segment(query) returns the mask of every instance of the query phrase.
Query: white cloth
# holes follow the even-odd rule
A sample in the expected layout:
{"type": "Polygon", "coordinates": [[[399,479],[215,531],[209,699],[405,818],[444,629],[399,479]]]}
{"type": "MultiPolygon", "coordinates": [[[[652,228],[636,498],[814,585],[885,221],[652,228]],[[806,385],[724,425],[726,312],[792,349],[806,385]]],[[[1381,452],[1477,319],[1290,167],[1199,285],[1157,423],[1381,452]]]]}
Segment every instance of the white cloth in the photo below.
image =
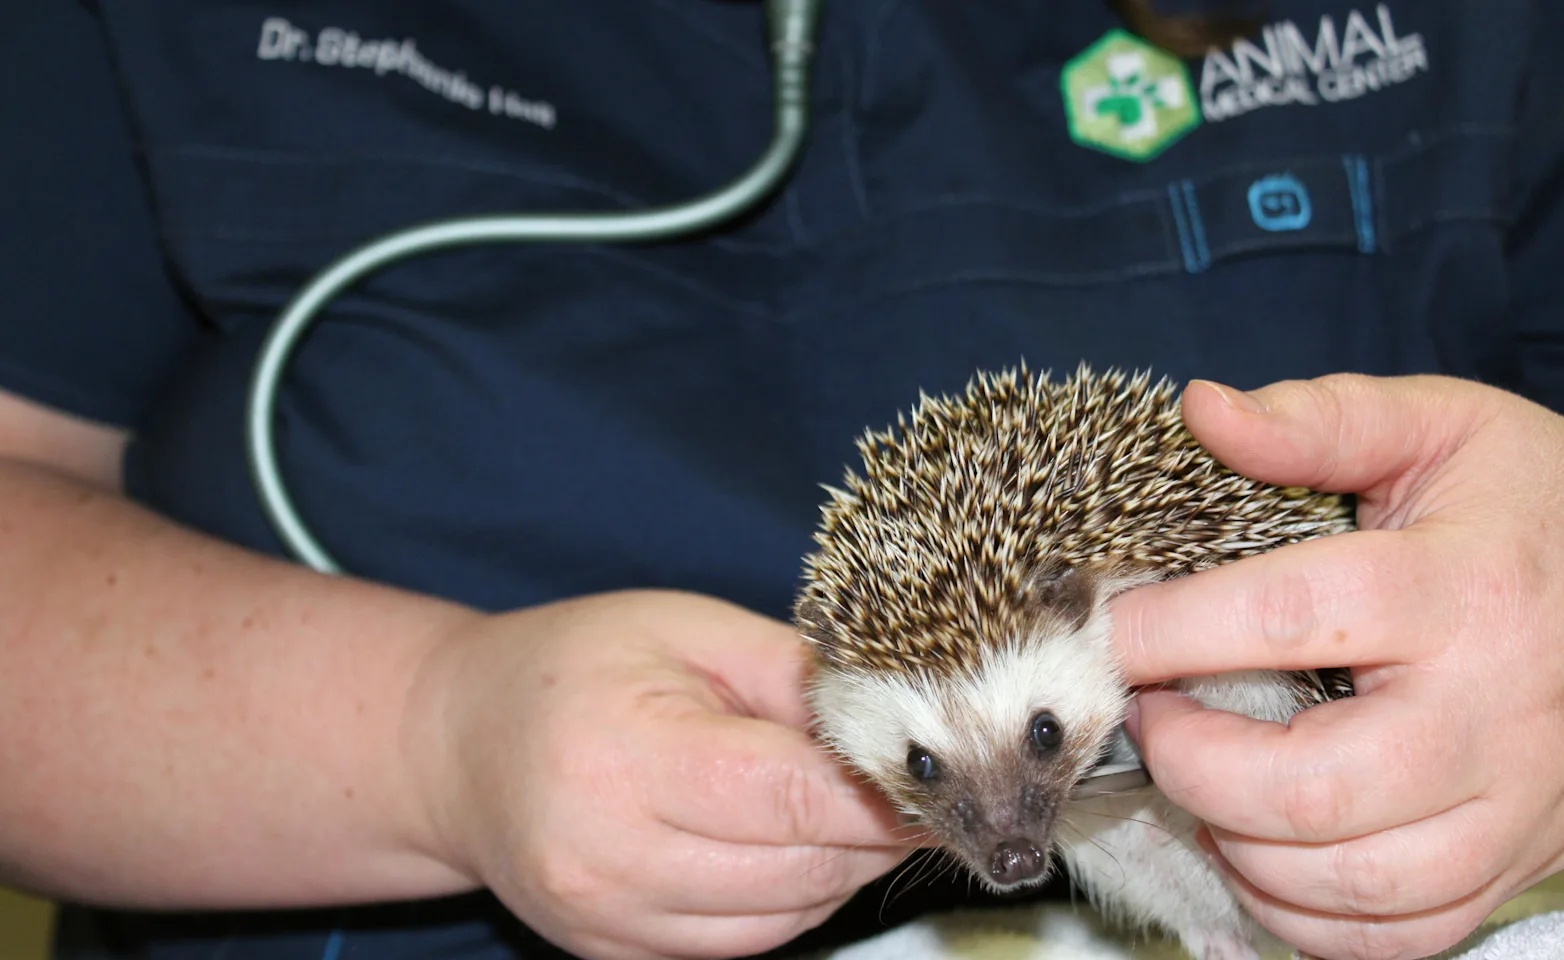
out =
{"type": "Polygon", "coordinates": [[[1561,960],[1564,956],[1564,912],[1554,912],[1523,919],[1484,934],[1474,935],[1475,945],[1463,945],[1455,960],[1561,960]]]}
{"type": "MultiPolygon", "coordinates": [[[[815,960],[1140,960],[1150,952],[1137,949],[1138,939],[1118,935],[1101,925],[1089,909],[1052,904],[1038,907],[940,915],[895,928],[873,939],[819,955],[815,960]]],[[[1497,927],[1480,930],[1457,947],[1431,960],[1564,960],[1564,912],[1544,914],[1497,927]]]]}

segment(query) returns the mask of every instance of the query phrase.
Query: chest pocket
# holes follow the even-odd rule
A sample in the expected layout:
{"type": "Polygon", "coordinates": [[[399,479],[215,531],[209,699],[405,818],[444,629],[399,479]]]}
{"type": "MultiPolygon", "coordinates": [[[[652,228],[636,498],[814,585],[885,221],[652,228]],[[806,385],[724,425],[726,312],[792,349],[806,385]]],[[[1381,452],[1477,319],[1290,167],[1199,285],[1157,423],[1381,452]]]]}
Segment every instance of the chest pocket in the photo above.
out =
{"type": "Polygon", "coordinates": [[[1125,33],[1104,8],[1053,17],[1000,2],[956,7],[892,2],[865,24],[864,67],[858,100],[865,201],[873,222],[927,223],[928,231],[883,232],[880,282],[912,290],[979,281],[1037,288],[1024,309],[1052,319],[1051,336],[1087,356],[1132,358],[1193,375],[1231,375],[1244,382],[1346,369],[1383,373],[1435,370],[1504,381],[1513,367],[1507,335],[1504,252],[1513,113],[1525,71],[1524,4],[1507,2],[1504,24],[1454,3],[1361,5],[1349,0],[1293,0],[1267,6],[1271,21],[1253,36],[1183,63],[1125,33]],[[952,237],[937,259],[908,248],[929,233],[952,237]]]}

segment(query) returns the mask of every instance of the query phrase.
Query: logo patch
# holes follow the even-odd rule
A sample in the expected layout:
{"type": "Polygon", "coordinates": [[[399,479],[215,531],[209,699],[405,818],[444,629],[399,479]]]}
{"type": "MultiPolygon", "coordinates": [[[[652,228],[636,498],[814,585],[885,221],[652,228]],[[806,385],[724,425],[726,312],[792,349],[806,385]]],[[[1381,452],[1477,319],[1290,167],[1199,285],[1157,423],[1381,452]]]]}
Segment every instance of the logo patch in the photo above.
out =
{"type": "Polygon", "coordinates": [[[1292,105],[1315,106],[1359,99],[1404,84],[1430,71],[1429,52],[1420,33],[1401,33],[1387,4],[1380,3],[1369,13],[1353,8],[1342,18],[1324,14],[1313,24],[1286,20],[1266,25],[1256,38],[1238,40],[1225,49],[1212,49],[1201,64],[1199,90],[1203,118],[1214,124],[1267,108],[1292,105]]]}
{"type": "Polygon", "coordinates": [[[1171,54],[1123,30],[1112,30],[1065,65],[1060,80],[1072,139],[1080,145],[1134,161],[1144,162],[1152,159],[1200,124],[1201,115],[1192,79],[1184,63],[1171,54]]]}
{"type": "MultiPolygon", "coordinates": [[[[1355,8],[1341,14],[1322,14],[1316,22],[1277,21],[1264,26],[1257,35],[1209,50],[1199,64],[1199,83],[1194,83],[1183,61],[1124,30],[1114,29],[1064,65],[1060,82],[1072,139],[1078,144],[1133,161],[1149,161],[1202,123],[1217,124],[1271,107],[1328,105],[1384,93],[1431,72],[1430,53],[1421,34],[1398,27],[1389,3],[1377,3],[1371,11],[1355,8]]],[[[1296,229],[1310,217],[1306,192],[1288,198],[1267,192],[1263,205],[1252,197],[1251,214],[1262,229],[1296,229]]]]}

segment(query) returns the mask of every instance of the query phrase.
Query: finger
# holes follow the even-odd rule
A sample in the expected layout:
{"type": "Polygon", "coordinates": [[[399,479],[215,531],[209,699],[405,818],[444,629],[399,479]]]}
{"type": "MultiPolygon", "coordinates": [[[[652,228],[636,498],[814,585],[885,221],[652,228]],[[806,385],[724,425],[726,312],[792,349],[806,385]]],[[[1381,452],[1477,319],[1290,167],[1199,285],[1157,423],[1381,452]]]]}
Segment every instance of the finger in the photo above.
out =
{"type": "Polygon", "coordinates": [[[903,826],[891,805],[871,786],[855,776],[803,732],[765,720],[704,714],[685,719],[673,735],[678,746],[660,762],[659,776],[650,777],[646,787],[651,812],[664,823],[685,832],[730,843],[776,846],[856,847],[861,846],[910,846],[919,834],[903,826]]]}
{"type": "Polygon", "coordinates": [[[1492,886],[1472,896],[1438,910],[1393,916],[1353,917],[1303,910],[1259,890],[1242,877],[1207,841],[1203,843],[1213,866],[1222,872],[1240,905],[1264,928],[1304,955],[1328,958],[1345,957],[1381,960],[1419,960],[1439,954],[1463,940],[1487,918],[1499,902],[1492,886]]]}
{"type": "Polygon", "coordinates": [[[1226,861],[1258,891],[1305,910],[1347,916],[1373,917],[1427,912],[1464,900],[1493,883],[1505,868],[1513,848],[1512,838],[1494,838],[1486,826],[1494,815],[1489,803],[1475,800],[1426,819],[1394,829],[1335,844],[1283,844],[1258,840],[1213,827],[1209,834],[1226,861]]]}
{"type": "Polygon", "coordinates": [[[679,832],[670,832],[655,863],[639,865],[634,878],[659,911],[694,915],[733,916],[801,911],[847,898],[896,867],[912,853],[904,848],[864,847],[857,848],[749,846],[727,844],[679,832]]]}
{"type": "Polygon", "coordinates": [[[697,960],[757,956],[787,943],[824,922],[842,905],[834,901],[804,910],[745,916],[722,916],[663,914],[637,920],[636,926],[622,933],[620,937],[637,945],[629,956],[665,957],[697,960]]]}
{"type": "Polygon", "coordinates": [[[1195,437],[1213,456],[1237,472],[1268,483],[1372,495],[1412,474],[1424,472],[1447,458],[1489,416],[1499,394],[1456,379],[1428,377],[1378,378],[1343,374],[1302,381],[1284,381],[1246,393],[1206,381],[1195,381],[1185,389],[1182,400],[1183,420],[1195,437]]]}
{"type": "Polygon", "coordinates": [[[769,720],[804,730],[812,719],[804,694],[804,676],[808,661],[808,649],[792,626],[762,616],[737,605],[709,597],[669,591],[641,591],[596,598],[599,605],[616,602],[625,605],[628,621],[652,624],[652,647],[660,657],[672,660],[675,665],[698,676],[711,693],[715,693],[729,712],[769,720]],[[666,632],[677,628],[672,644],[666,632]]]}
{"type": "Polygon", "coordinates": [[[810,726],[813,716],[804,695],[808,653],[803,641],[791,628],[765,621],[759,629],[755,625],[720,637],[709,637],[690,645],[686,653],[705,671],[707,681],[719,686],[740,714],[770,721],[801,730],[810,726]]]}
{"type": "Polygon", "coordinates": [[[1139,749],[1161,791],[1174,803],[1210,824],[1256,839],[1291,842],[1333,842],[1366,835],[1432,816],[1477,796],[1487,786],[1481,773],[1487,733],[1465,724],[1430,722],[1423,700],[1441,701],[1412,682],[1395,680],[1374,694],[1320,705],[1297,714],[1288,725],[1254,720],[1234,713],[1205,708],[1186,696],[1164,690],[1139,695],[1139,749]]]}
{"type": "Polygon", "coordinates": [[[1300,543],[1188,576],[1131,590],[1113,601],[1114,642],[1129,683],[1139,686],[1177,678],[1255,669],[1296,669],[1401,664],[1426,660],[1449,629],[1439,629],[1453,614],[1458,598],[1437,586],[1448,579],[1449,560],[1430,540],[1435,530],[1413,529],[1398,531],[1361,531],[1300,543]]]}

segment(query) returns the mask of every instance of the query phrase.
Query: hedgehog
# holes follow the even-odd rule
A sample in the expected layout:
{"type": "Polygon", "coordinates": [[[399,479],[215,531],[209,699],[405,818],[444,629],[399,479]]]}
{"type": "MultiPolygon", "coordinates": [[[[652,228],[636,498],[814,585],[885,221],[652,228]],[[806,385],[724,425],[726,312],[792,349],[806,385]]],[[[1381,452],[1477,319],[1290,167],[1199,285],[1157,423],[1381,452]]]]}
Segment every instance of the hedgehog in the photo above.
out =
{"type": "MultiPolygon", "coordinates": [[[[792,614],[811,655],[806,692],[821,743],[882,791],[909,821],[995,893],[1022,892],[1047,880],[1057,862],[1102,914],[1127,926],[1173,935],[1196,960],[1253,960],[1276,943],[1244,911],[1195,844],[1198,821],[1169,801],[1147,776],[1131,788],[1094,794],[1080,786],[1120,745],[1130,690],[1110,643],[1109,601],[1131,587],[1186,575],[1286,545],[1355,529],[1351,497],[1258,482],[1223,467],[1183,426],[1176,385],[1145,372],[1080,368],[1063,382],[1020,367],[975,375],[962,395],[921,398],[893,429],[866,432],[856,443],[864,468],[828,491],[792,614]]],[[[1349,670],[1257,671],[1182,679],[1171,684],[1208,706],[1282,724],[1307,707],[1353,695],[1349,670]]]]}

